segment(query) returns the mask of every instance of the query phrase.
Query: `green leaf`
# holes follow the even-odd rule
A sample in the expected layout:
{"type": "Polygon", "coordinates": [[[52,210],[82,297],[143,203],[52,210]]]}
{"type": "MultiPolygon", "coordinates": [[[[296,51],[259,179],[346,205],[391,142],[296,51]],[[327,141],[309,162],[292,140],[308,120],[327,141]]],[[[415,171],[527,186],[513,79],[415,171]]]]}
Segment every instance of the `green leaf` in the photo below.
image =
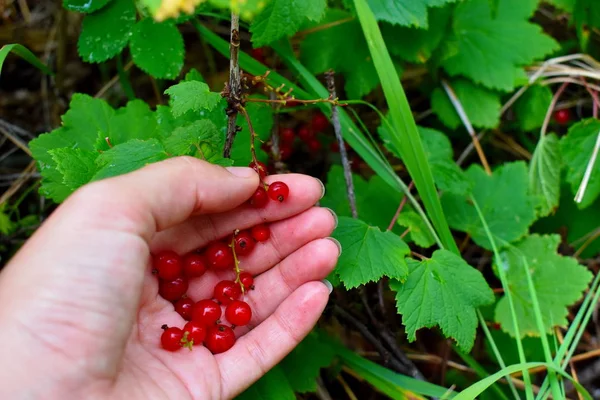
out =
{"type": "Polygon", "coordinates": [[[476,308],[493,303],[494,295],[480,272],[466,263],[462,258],[446,250],[436,250],[430,259],[419,261],[408,259],[409,274],[406,282],[390,281],[390,287],[397,292],[396,297],[397,308],[402,317],[409,341],[416,341],[416,331],[421,328],[439,326],[445,336],[454,338],[459,348],[464,351],[469,352],[473,345],[476,333],[477,323],[476,308]]]}
{"type": "Polygon", "coordinates": [[[312,73],[317,74],[333,69],[345,77],[345,89],[349,98],[360,98],[370,92],[380,83],[365,40],[362,34],[359,22],[351,19],[351,14],[338,9],[329,9],[320,24],[324,25],[331,24],[331,26],[307,35],[301,45],[301,60],[312,73]],[[349,48],[353,51],[340,51],[349,48]],[[344,23],[334,24],[338,20],[344,23]],[[322,45],[328,43],[327,47],[322,45]]]}
{"type": "Polygon", "coordinates": [[[326,7],[326,0],[272,0],[255,18],[250,27],[250,31],[252,34],[252,41],[254,48],[259,47],[269,44],[282,38],[291,36],[296,33],[302,24],[308,20],[317,21],[321,19],[326,7]]]}
{"type": "MultiPolygon", "coordinates": [[[[408,209],[410,210],[403,210],[399,215],[397,219],[397,224],[410,229],[410,233],[404,238],[408,241],[412,241],[419,246],[425,248],[429,248],[435,244],[435,239],[419,215],[415,211],[408,209]]],[[[407,208],[410,206],[404,206],[407,208]]]]}
{"type": "Polygon", "coordinates": [[[100,9],[106,6],[111,0],[63,0],[63,4],[64,8],[70,11],[78,12],[83,13],[90,13],[100,9]]]}
{"type": "Polygon", "coordinates": [[[578,0],[545,0],[546,2],[551,4],[558,8],[559,8],[567,12],[572,13],[574,8],[577,1],[578,0]]]}
{"type": "Polygon", "coordinates": [[[445,3],[455,2],[457,0],[413,0],[409,1],[397,0],[368,0],[368,3],[374,14],[377,20],[405,26],[413,26],[428,29],[427,7],[441,6],[445,3]]]}
{"type": "Polygon", "coordinates": [[[289,383],[283,370],[280,366],[276,366],[270,370],[256,382],[235,399],[240,400],[296,400],[296,397],[292,388],[289,383]]]}
{"type": "Polygon", "coordinates": [[[133,0],[114,0],[102,9],[92,14],[86,15],[83,21],[81,34],[78,40],[78,51],[83,60],[92,63],[99,63],[108,60],[121,52],[128,42],[136,19],[136,10],[133,0]]]}
{"type": "Polygon", "coordinates": [[[130,47],[133,59],[136,65],[149,74],[157,78],[172,79],[176,78],[183,66],[184,58],[184,43],[181,34],[177,28],[173,23],[168,22],[156,23],[151,18],[147,18],[140,21],[134,26],[131,34],[130,47]]]}
{"type": "MultiPolygon", "coordinates": [[[[146,140],[155,137],[157,132],[158,127],[154,113],[150,109],[149,105],[141,100],[134,100],[129,102],[125,107],[118,109],[109,122],[109,127],[104,137],[109,137],[112,147],[124,143],[132,139],[146,140]]],[[[101,150],[108,150],[108,145],[104,139],[101,143],[106,146],[101,150]]]]}
{"type": "Polygon", "coordinates": [[[445,7],[441,8],[432,8],[429,12],[429,29],[412,28],[384,23],[381,24],[382,33],[388,49],[390,53],[409,62],[424,63],[428,61],[437,47],[443,39],[445,35],[450,21],[451,7],[445,7]]]}
{"type": "Polygon", "coordinates": [[[182,115],[189,111],[199,111],[204,109],[211,111],[220,102],[221,98],[220,93],[211,92],[207,84],[196,80],[191,81],[183,81],[167,89],[164,93],[170,96],[170,105],[174,116],[177,117],[182,115]]]}
{"type": "Polygon", "coordinates": [[[29,50],[25,47],[19,44],[9,44],[3,45],[0,49],[0,73],[5,60],[10,53],[17,55],[32,65],[36,67],[46,74],[53,75],[52,71],[43,63],[29,50]]]}
{"type": "MultiPolygon", "coordinates": [[[[571,126],[566,136],[563,136],[560,142],[561,151],[566,168],[566,180],[571,186],[573,194],[576,194],[579,187],[583,179],[587,166],[590,161],[600,133],[600,121],[594,118],[590,118],[581,121],[571,126]]],[[[589,180],[585,194],[579,206],[581,208],[585,208],[594,202],[600,193],[600,160],[597,159],[589,180]]]]}
{"type": "Polygon", "coordinates": [[[89,182],[97,170],[95,161],[99,154],[98,152],[80,149],[64,148],[60,148],[48,151],[55,161],[57,170],[63,175],[63,183],[73,191],[89,182]]]}
{"type": "MultiPolygon", "coordinates": [[[[515,310],[521,335],[540,336],[535,320],[532,301],[527,284],[526,273],[523,263],[522,256],[527,260],[531,277],[539,301],[544,327],[547,333],[551,333],[553,326],[566,326],[568,322],[566,318],[568,311],[567,307],[573,304],[582,297],[583,293],[591,279],[593,275],[583,266],[578,264],[576,259],[559,255],[556,251],[560,243],[560,235],[554,235],[542,236],[538,235],[530,235],[513,247],[506,249],[502,254],[503,264],[495,268],[502,268],[507,272],[508,287],[513,295],[515,310]],[[568,277],[562,280],[558,277],[568,277]]],[[[495,318],[502,326],[503,330],[515,337],[515,332],[512,322],[507,297],[503,296],[497,304],[495,318]]]]}
{"type": "Polygon", "coordinates": [[[210,154],[222,152],[224,142],[224,138],[220,133],[212,122],[208,120],[199,120],[189,125],[177,128],[173,131],[172,135],[167,138],[163,141],[164,148],[166,152],[173,156],[189,155],[193,152],[200,151],[201,153],[200,143],[207,143],[212,150],[210,154]]]}
{"type": "Polygon", "coordinates": [[[585,26],[600,28],[600,4],[595,0],[576,0],[573,12],[573,17],[578,28],[581,29],[585,26]]]}
{"type": "Polygon", "coordinates": [[[12,221],[11,222],[10,216],[6,214],[4,209],[6,208],[7,203],[5,202],[4,204],[0,205],[0,233],[4,235],[8,235],[13,232],[17,225],[17,224],[12,221]]]}
{"type": "Polygon", "coordinates": [[[73,146],[88,150],[96,150],[96,143],[99,133],[108,132],[111,120],[116,112],[104,100],[93,98],[87,95],[76,93],[72,98],[69,106],[69,110],[62,116],[62,123],[72,137],[70,140],[73,146]]]}
{"type": "Polygon", "coordinates": [[[410,253],[409,247],[395,234],[391,232],[382,232],[379,228],[370,226],[360,220],[340,216],[338,226],[332,235],[342,244],[343,252],[340,257],[335,271],[347,289],[354,288],[372,281],[376,281],[385,276],[403,281],[408,273],[408,269],[404,257],[410,253]]]}
{"type": "Polygon", "coordinates": [[[118,145],[103,153],[95,160],[98,167],[97,173],[93,176],[92,180],[98,180],[128,173],[143,167],[148,164],[160,161],[166,159],[167,155],[159,141],[156,139],[152,139],[145,141],[134,139],[122,144],[118,145]]]}
{"type": "MultiPolygon", "coordinates": [[[[513,89],[517,81],[524,76],[521,67],[547,55],[559,48],[556,41],[544,34],[540,26],[530,23],[523,16],[529,12],[529,5],[525,2],[511,3],[515,6],[510,13],[499,12],[494,20],[492,17],[489,0],[467,0],[457,5],[454,11],[452,31],[446,38],[444,49],[440,51],[440,63],[451,76],[462,75],[489,88],[509,91],[513,89]]],[[[499,0],[499,9],[503,3],[512,0],[499,0]]]]}
{"type": "Polygon", "coordinates": [[[527,131],[531,131],[540,128],[542,125],[552,100],[552,93],[548,86],[534,85],[529,88],[517,101],[514,106],[514,109],[517,120],[522,130],[527,131]]]}
{"type": "Polygon", "coordinates": [[[184,80],[187,81],[198,81],[206,83],[206,81],[200,72],[195,68],[191,68],[186,74],[184,80]]]}
{"type": "MultiPolygon", "coordinates": [[[[493,128],[499,125],[500,119],[500,115],[501,103],[499,94],[464,79],[460,79],[449,82],[453,89],[470,121],[473,126],[483,128],[493,128]]],[[[436,88],[433,92],[431,98],[431,105],[433,110],[441,121],[449,128],[455,129],[463,125],[456,111],[444,89],[440,88],[436,88]]]]}
{"type": "Polygon", "coordinates": [[[558,137],[553,134],[541,136],[533,155],[529,170],[529,184],[531,194],[539,198],[538,204],[536,204],[539,216],[545,216],[551,213],[559,205],[560,191],[560,181],[561,157],[558,137]]]}
{"type": "MultiPolygon", "coordinates": [[[[528,191],[529,185],[527,168],[524,162],[506,163],[495,170],[489,177],[479,165],[473,165],[467,170],[466,174],[474,184],[472,194],[482,210],[483,215],[498,246],[502,247],[523,237],[536,218],[535,211],[535,198],[530,195],[528,191]]],[[[483,226],[474,207],[466,197],[449,193],[442,196],[442,203],[450,226],[454,229],[469,233],[477,244],[487,249],[492,248],[483,226]]]]}

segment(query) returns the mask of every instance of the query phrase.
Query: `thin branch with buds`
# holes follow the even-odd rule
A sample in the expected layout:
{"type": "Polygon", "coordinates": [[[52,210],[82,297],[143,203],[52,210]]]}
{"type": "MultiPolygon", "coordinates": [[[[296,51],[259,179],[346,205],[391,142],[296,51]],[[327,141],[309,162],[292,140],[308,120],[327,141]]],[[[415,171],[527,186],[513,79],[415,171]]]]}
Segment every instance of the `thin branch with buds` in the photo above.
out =
{"type": "Polygon", "coordinates": [[[236,123],[237,116],[242,98],[241,77],[238,59],[240,42],[239,29],[239,15],[232,11],[231,18],[230,58],[230,71],[228,87],[223,93],[227,98],[228,106],[227,111],[228,119],[227,132],[223,155],[226,159],[230,157],[231,150],[235,136],[239,129],[236,123]]]}

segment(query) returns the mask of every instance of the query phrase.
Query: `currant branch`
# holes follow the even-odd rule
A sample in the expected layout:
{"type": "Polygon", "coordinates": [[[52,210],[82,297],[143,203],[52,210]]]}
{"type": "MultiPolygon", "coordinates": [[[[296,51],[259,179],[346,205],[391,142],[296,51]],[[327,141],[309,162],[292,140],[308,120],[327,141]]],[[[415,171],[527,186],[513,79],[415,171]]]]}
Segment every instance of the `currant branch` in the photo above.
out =
{"type": "Polygon", "coordinates": [[[237,256],[235,243],[236,241],[236,235],[238,235],[240,231],[239,230],[235,230],[232,237],[230,244],[231,250],[233,255],[234,263],[234,271],[236,275],[236,279],[233,281],[237,284],[239,284],[241,290],[243,295],[245,292],[245,288],[241,280],[240,275],[242,271],[239,266],[240,264],[239,260],[237,256]]]}

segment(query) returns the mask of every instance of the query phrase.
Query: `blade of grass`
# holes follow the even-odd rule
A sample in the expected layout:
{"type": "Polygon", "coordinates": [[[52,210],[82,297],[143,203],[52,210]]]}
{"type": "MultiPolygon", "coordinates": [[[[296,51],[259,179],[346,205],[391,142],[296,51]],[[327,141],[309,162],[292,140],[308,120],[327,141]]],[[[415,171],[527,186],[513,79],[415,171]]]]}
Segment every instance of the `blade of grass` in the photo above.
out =
{"type": "MultiPolygon", "coordinates": [[[[470,200],[471,200],[481,221],[489,241],[491,243],[499,275],[505,295],[506,295],[509,303],[509,307],[511,311],[512,322],[514,327],[520,364],[526,364],[526,359],[517,320],[514,303],[506,275],[505,264],[501,258],[494,239],[478,204],[474,197],[470,195],[470,200]]],[[[531,378],[528,371],[524,369],[523,371],[523,378],[526,388],[526,399],[531,400],[535,397],[531,386],[531,378]]]]}
{"type": "MultiPolygon", "coordinates": [[[[468,366],[472,368],[479,377],[483,379],[487,378],[489,375],[488,371],[471,356],[461,351],[455,346],[453,346],[453,350],[459,355],[468,366]]],[[[510,400],[499,386],[496,381],[491,385],[491,389],[496,393],[498,397],[505,400],[510,400]]],[[[513,388],[514,386],[508,375],[506,375],[507,380],[513,388]]],[[[519,398],[517,392],[517,396],[515,399],[519,398]]]]}
{"type": "Polygon", "coordinates": [[[49,75],[54,75],[52,71],[43,63],[29,50],[25,47],[19,44],[8,44],[1,47],[0,50],[0,72],[1,72],[4,61],[11,52],[16,55],[22,58],[45,73],[49,75]]]}
{"type": "Polygon", "coordinates": [[[395,129],[390,136],[392,143],[399,151],[410,175],[415,183],[416,188],[445,248],[459,255],[460,253],[451,233],[440,202],[431,171],[417,127],[397,72],[388,52],[376,19],[366,0],[354,0],[355,7],[376,69],[388,104],[390,118],[395,129]]]}

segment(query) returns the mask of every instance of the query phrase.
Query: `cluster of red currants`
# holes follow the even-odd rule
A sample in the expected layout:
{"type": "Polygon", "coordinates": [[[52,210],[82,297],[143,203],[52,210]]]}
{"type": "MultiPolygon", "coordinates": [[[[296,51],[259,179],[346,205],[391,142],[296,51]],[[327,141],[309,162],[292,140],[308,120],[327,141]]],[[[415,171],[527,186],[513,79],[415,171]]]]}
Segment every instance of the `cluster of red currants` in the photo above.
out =
{"type": "Polygon", "coordinates": [[[255,192],[250,199],[249,202],[254,208],[264,208],[268,203],[269,199],[280,202],[285,201],[289,195],[289,187],[284,182],[278,181],[269,184],[263,183],[263,179],[268,175],[267,166],[263,163],[257,160],[250,163],[249,167],[253,168],[259,175],[261,182],[255,192]]]}

